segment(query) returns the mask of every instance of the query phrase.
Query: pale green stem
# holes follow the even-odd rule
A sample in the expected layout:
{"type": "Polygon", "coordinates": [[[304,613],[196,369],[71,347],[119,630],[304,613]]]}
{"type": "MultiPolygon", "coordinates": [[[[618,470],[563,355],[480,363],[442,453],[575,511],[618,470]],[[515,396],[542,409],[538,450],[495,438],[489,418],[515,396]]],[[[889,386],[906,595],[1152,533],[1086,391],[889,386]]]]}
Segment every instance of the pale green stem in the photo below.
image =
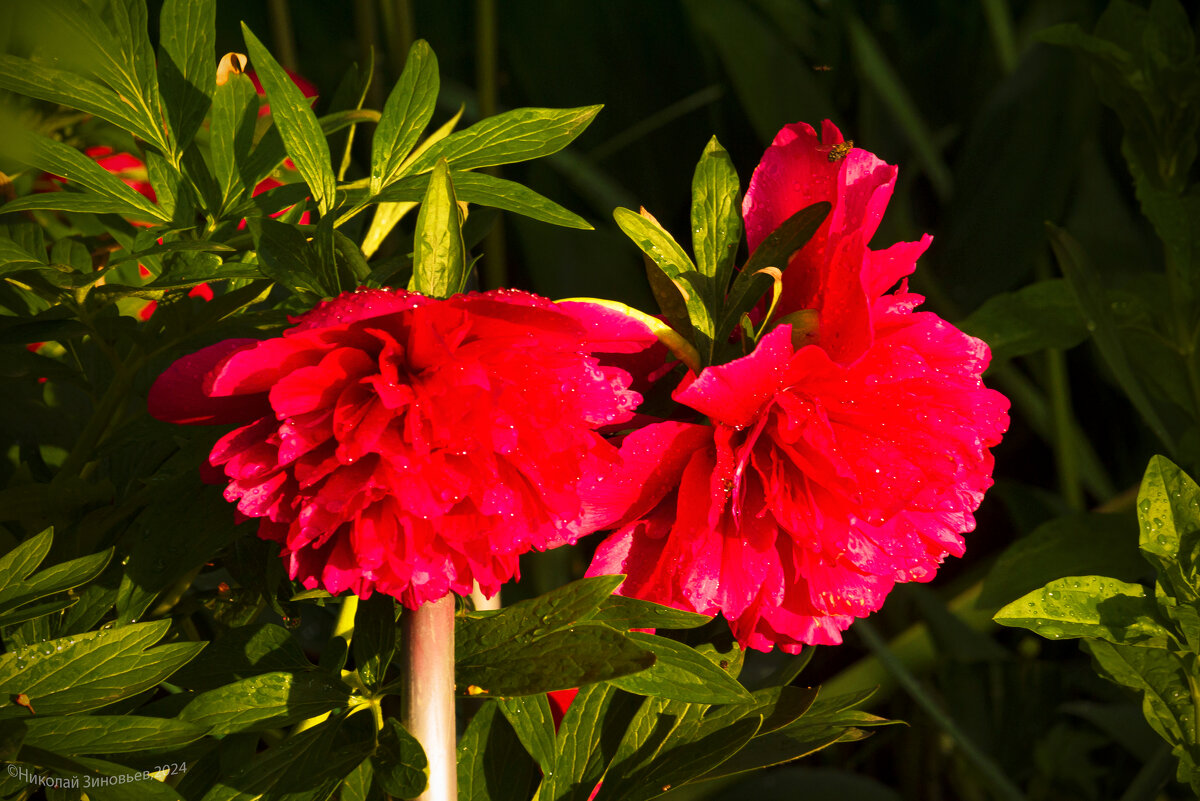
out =
{"type": "Polygon", "coordinates": [[[501,608],[501,597],[499,592],[490,598],[485,597],[478,584],[476,582],[470,595],[475,611],[492,610],[497,610],[501,608]]]}
{"type": "MultiPolygon", "coordinates": [[[[476,88],[480,119],[495,115],[497,110],[497,78],[498,66],[497,17],[495,0],[476,0],[476,88]]],[[[482,266],[481,286],[486,289],[505,287],[508,283],[506,256],[506,237],[502,217],[493,226],[485,238],[482,266]]],[[[491,166],[483,171],[500,178],[500,168],[491,166]]]]}
{"type": "Polygon", "coordinates": [[[289,0],[269,0],[268,5],[270,21],[275,48],[275,54],[279,63],[285,68],[293,71],[297,71],[297,61],[295,40],[290,18],[289,0]]]}
{"type": "Polygon", "coordinates": [[[401,650],[405,680],[402,722],[407,731],[421,743],[429,765],[429,785],[415,801],[457,801],[454,662],[455,596],[451,594],[436,601],[424,603],[415,610],[406,610],[402,616],[403,628],[401,650]]]}

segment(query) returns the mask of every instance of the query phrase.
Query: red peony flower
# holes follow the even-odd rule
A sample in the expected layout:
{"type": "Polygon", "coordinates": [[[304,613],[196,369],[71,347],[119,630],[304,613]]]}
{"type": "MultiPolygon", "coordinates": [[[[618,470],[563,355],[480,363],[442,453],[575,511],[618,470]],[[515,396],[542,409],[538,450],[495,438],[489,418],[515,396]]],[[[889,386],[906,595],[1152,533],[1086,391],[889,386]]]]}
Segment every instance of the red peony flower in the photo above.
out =
{"type": "Polygon", "coordinates": [[[826,121],[823,145],[806,124],[781,130],[753,176],[743,208],[750,245],[755,247],[778,223],[814,201],[829,200],[833,209],[822,227],[785,270],[781,314],[813,308],[819,318],[816,332],[780,323],[746,357],[689,375],[672,397],[708,417],[711,425],[663,421],[628,434],[621,446],[623,469],[599,487],[592,502],[616,517],[617,532],[600,544],[588,574],[628,573],[620,593],[706,614],[724,613],[742,646],[797,652],[802,644],[836,644],[852,621],[878,609],[896,582],[930,580],[946,555],[960,556],[984,492],[991,484],[992,448],[1007,428],[1007,400],[979,380],[991,356],[987,346],[931,313],[912,311],[924,298],[909,292],[904,280],[931,239],[874,252],[867,247],[892,191],[896,170],[863,150],[853,149],[843,157],[831,148],[842,136],[826,121]]]}
{"type": "Polygon", "coordinates": [[[646,327],[590,304],[557,304],[527,293],[502,290],[435,300],[400,290],[360,290],[319,305],[277,339],[224,341],[177,361],[155,383],[148,398],[153,416],[177,423],[243,423],[216,443],[209,460],[230,479],[225,495],[245,516],[261,518],[259,536],[280,543],[292,577],[335,593],[348,589],[365,597],[375,590],[395,596],[411,608],[451,593],[468,594],[475,580],[488,596],[517,574],[520,553],[559,546],[593,530],[591,512],[580,499],[578,484],[619,463],[618,452],[596,430],[629,419],[640,400],[626,371],[602,364],[597,354],[638,351],[656,341],[646,327]]]}

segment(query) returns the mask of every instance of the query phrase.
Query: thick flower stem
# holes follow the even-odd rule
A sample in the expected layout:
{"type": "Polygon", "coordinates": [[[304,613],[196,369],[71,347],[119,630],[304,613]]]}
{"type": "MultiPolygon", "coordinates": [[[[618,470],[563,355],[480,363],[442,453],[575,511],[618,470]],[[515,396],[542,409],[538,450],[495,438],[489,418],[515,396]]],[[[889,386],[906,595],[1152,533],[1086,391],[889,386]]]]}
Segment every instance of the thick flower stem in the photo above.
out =
{"type": "Polygon", "coordinates": [[[425,792],[417,797],[417,801],[455,801],[457,797],[455,723],[454,666],[454,632],[455,600],[454,595],[447,595],[439,600],[425,603],[415,610],[405,610],[402,648],[406,685],[402,722],[404,726],[423,746],[429,765],[429,784],[425,792]]]}

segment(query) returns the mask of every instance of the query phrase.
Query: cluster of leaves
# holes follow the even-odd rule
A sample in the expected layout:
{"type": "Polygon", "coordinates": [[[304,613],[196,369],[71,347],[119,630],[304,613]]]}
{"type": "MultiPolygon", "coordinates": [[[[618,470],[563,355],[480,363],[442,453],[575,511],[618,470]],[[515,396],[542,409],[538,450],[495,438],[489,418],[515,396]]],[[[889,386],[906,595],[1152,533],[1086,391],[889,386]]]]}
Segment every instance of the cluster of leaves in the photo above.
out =
{"type": "Polygon", "coordinates": [[[1139,550],[1158,575],[1151,594],[1144,585],[1101,576],[1074,576],[1057,579],[1005,606],[995,616],[1003,625],[1027,628],[1049,639],[1080,638],[1102,676],[1140,693],[1145,717],[1179,760],[1177,777],[1200,795],[1200,748],[1196,740],[1197,711],[1200,707],[1200,555],[1200,486],[1164,457],[1153,458],[1140,488],[1137,510],[1140,527],[1139,550]]]}
{"type": "MultiPolygon", "coordinates": [[[[393,657],[404,646],[403,621],[393,600],[379,595],[354,606],[288,583],[276,554],[197,473],[216,434],[168,429],[145,415],[144,388],[171,357],[217,339],[276,332],[289,314],[357,286],[403,286],[436,297],[462,291],[473,283],[471,252],[502,210],[569,228],[591,228],[583,219],[526,187],[477,170],[557,153],[579,135],[599,108],[511,110],[456,131],[461,111],[427,135],[441,84],[434,52],[418,40],[381,111],[363,108],[373,69],[353,67],[321,117],[253,33],[242,27],[250,62],[265,90],[268,114],[236,54],[217,67],[213,0],[166,0],[155,50],[148,36],[145,0],[48,0],[36,23],[42,34],[23,51],[0,55],[6,129],[0,154],[18,195],[0,207],[0,345],[12,414],[4,425],[9,454],[0,491],[0,637],[0,758],[21,769],[0,777],[0,797],[28,798],[57,776],[59,797],[199,799],[414,797],[426,784],[422,747],[392,717],[404,684],[393,657]],[[139,155],[155,194],[151,201],[76,147],[100,139],[139,155]],[[351,173],[354,132],[373,123],[369,162],[351,173]],[[66,180],[56,191],[33,191],[43,172],[66,180]],[[214,290],[210,302],[183,294],[202,283],[214,290]],[[283,185],[254,195],[268,175],[283,185]],[[137,320],[147,300],[158,304],[149,319],[137,320]]],[[[768,680],[740,683],[741,652],[713,644],[722,629],[703,618],[611,595],[620,578],[583,580],[493,614],[464,612],[458,619],[457,677],[463,713],[474,711],[460,744],[460,781],[470,799],[583,798],[603,779],[602,798],[649,798],[690,782],[711,781],[798,758],[836,742],[858,739],[884,720],[852,709],[866,693],[829,696],[791,687],[805,659],[768,680]],[[556,734],[545,693],[584,687],[556,734]]],[[[713,235],[696,239],[702,273],[684,257],[671,277],[683,288],[698,274],[727,286],[739,234],[736,174],[715,142],[696,173],[712,184],[696,190],[713,235]]],[[[811,212],[767,259],[785,259],[820,222],[811,212]]],[[[749,271],[758,292],[729,315],[735,321],[766,287],[749,271]]],[[[718,283],[699,284],[711,301],[718,283]]]]}
{"type": "Polygon", "coordinates": [[[729,156],[714,136],[702,153],[693,177],[691,215],[695,262],[645,208],[638,214],[620,207],[613,212],[616,223],[645,254],[647,275],[656,300],[675,331],[681,333],[697,352],[698,367],[723,363],[748,353],[765,330],[781,288],[781,275],[792,255],[812,237],[830,211],[829,202],[816,203],[793,214],[758,246],[736,274],[734,262],[743,233],[739,179],[729,156]],[[748,313],[772,287],[774,296],[766,318],[756,331],[748,313]],[[738,345],[730,342],[734,331],[739,330],[738,345]]]}

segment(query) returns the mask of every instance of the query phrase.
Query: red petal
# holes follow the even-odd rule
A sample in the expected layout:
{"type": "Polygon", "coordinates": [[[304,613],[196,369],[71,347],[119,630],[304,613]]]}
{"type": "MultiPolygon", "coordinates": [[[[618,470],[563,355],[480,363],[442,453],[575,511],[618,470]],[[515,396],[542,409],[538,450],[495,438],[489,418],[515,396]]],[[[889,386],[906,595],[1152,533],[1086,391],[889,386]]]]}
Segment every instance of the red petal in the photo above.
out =
{"type": "Polygon", "coordinates": [[[271,413],[266,394],[234,397],[211,397],[205,393],[204,386],[209,373],[233,354],[252,348],[259,344],[257,340],[245,339],[233,339],[221,342],[179,359],[160,375],[150,389],[148,403],[150,414],[161,421],[186,424],[216,424],[248,421],[271,413]]]}

